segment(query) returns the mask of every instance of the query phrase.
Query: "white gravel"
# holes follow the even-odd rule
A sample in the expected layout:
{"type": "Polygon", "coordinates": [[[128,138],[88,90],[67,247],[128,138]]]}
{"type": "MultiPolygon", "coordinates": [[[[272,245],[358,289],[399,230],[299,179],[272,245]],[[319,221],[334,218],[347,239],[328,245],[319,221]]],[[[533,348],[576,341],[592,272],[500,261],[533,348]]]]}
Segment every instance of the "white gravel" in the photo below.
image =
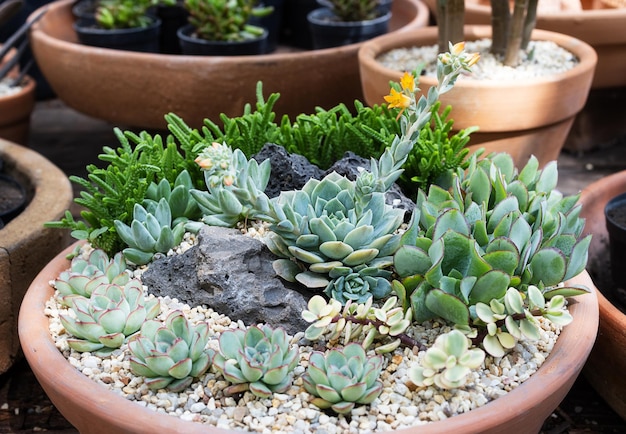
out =
{"type": "MultiPolygon", "coordinates": [[[[573,54],[550,41],[530,41],[529,50],[521,52],[520,63],[517,67],[504,66],[496,57],[489,52],[491,42],[490,38],[481,40],[466,42],[465,49],[467,53],[479,52],[481,56],[479,62],[472,67],[472,73],[463,75],[459,79],[484,80],[502,80],[544,77],[572,69],[579,61],[573,54]]],[[[424,67],[424,75],[436,77],[436,66],[435,61],[439,48],[435,45],[429,46],[394,49],[380,55],[377,60],[388,68],[400,71],[412,71],[424,67]]]]}
{"type": "Polygon", "coordinates": [[[2,80],[0,80],[0,96],[8,96],[17,93],[21,90],[22,86],[11,86],[10,83],[14,80],[11,78],[6,78],[2,80]]]}
{"type": "MultiPolygon", "coordinates": [[[[312,397],[303,389],[301,376],[304,372],[312,347],[300,345],[300,363],[296,368],[293,386],[284,394],[274,394],[271,399],[260,399],[247,392],[237,398],[225,396],[222,391],[228,384],[221,375],[210,370],[196,381],[185,392],[173,393],[162,390],[155,392],[148,389],[141,377],[134,376],[129,370],[129,355],[126,345],[103,359],[90,353],[79,353],[69,348],[66,341],[68,336],[59,320],[59,315],[68,309],[57,304],[53,296],[48,302],[45,311],[50,319],[50,331],[60,351],[76,369],[103,386],[146,407],[184,419],[222,428],[267,433],[344,433],[388,431],[445,419],[481,406],[505,394],[529,378],[543,363],[556,342],[560,329],[541,319],[542,328],[540,341],[535,342],[523,341],[518,343],[512,352],[502,358],[487,357],[481,371],[473,371],[471,381],[463,388],[445,392],[434,387],[415,387],[408,379],[407,372],[409,365],[422,357],[423,353],[405,347],[385,356],[384,371],[381,376],[384,388],[380,396],[369,406],[357,406],[348,417],[328,415],[310,403],[312,397]]],[[[163,320],[171,309],[181,309],[193,322],[204,321],[209,323],[212,336],[208,346],[217,349],[217,338],[225,329],[245,327],[243,323],[236,322],[203,306],[193,308],[168,298],[161,298],[162,313],[158,317],[163,320]]],[[[418,340],[432,343],[438,334],[450,331],[448,327],[435,322],[410,327],[409,332],[418,340]]],[[[292,343],[302,343],[302,332],[292,338],[292,343]]],[[[193,243],[193,239],[187,239],[187,248],[193,243]]]]}

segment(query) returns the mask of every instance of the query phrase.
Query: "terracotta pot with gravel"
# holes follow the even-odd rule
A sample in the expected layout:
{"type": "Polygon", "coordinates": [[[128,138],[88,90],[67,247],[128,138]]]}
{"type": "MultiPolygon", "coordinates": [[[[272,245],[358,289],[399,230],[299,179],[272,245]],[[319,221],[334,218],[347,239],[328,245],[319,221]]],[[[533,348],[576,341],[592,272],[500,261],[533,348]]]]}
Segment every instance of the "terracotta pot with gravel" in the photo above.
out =
{"type": "MultiPolygon", "coordinates": [[[[539,30],[535,30],[531,39],[553,41],[579,58],[580,62],[570,70],[547,77],[509,80],[458,80],[454,89],[441,98],[442,106],[452,105],[450,118],[454,120],[454,131],[478,125],[479,131],[471,135],[470,149],[484,148],[489,152],[508,152],[513,156],[518,167],[525,165],[531,155],[535,155],[542,165],[557,158],[577,113],[582,109],[587,99],[597,60],[596,54],[591,46],[575,38],[561,34],[539,30]]],[[[403,72],[384,67],[376,58],[382,54],[397,48],[429,46],[437,43],[438,27],[429,27],[399,34],[389,34],[364,43],[359,51],[360,71],[365,101],[370,105],[383,103],[389,82],[398,80],[403,72]]],[[[491,26],[465,26],[465,41],[490,38],[491,26]]],[[[436,81],[435,77],[421,76],[419,86],[424,95],[436,81]]]]}
{"type": "Polygon", "coordinates": [[[580,201],[583,205],[581,215],[586,221],[584,232],[593,236],[589,251],[589,260],[588,267],[598,288],[599,318],[599,329],[596,342],[583,371],[592,386],[621,417],[626,419],[626,379],[623,374],[626,370],[626,315],[621,307],[613,303],[610,292],[612,284],[609,269],[609,238],[605,222],[604,209],[607,203],[614,197],[626,191],[626,170],[600,179],[583,189],[580,201]]]}
{"type": "MultiPolygon", "coordinates": [[[[162,413],[158,413],[130,401],[85,376],[69,363],[56,347],[48,327],[49,321],[44,311],[46,303],[54,293],[49,281],[55,279],[61,271],[69,268],[69,261],[64,257],[74,249],[70,247],[54,258],[41,272],[33,282],[24,300],[20,313],[19,333],[25,355],[38,381],[55,406],[82,434],[175,432],[190,434],[235,432],[188,421],[162,413]]],[[[488,433],[499,434],[503,432],[524,434],[537,433],[545,420],[565,397],[581,370],[595,339],[598,319],[596,291],[587,273],[583,272],[568,283],[586,285],[592,292],[578,298],[568,309],[575,320],[564,328],[556,344],[541,368],[526,381],[507,394],[481,407],[448,419],[397,431],[401,433],[488,433]]]]}
{"type": "Polygon", "coordinates": [[[4,162],[4,171],[19,181],[25,188],[29,202],[25,209],[0,230],[0,306],[0,373],[6,372],[20,354],[20,345],[17,332],[18,311],[25,293],[30,283],[38,273],[60,249],[69,243],[69,233],[55,229],[44,228],[43,224],[60,218],[72,203],[73,193],[69,180],[63,172],[48,160],[39,154],[22,146],[0,139],[0,157],[4,162]]]}

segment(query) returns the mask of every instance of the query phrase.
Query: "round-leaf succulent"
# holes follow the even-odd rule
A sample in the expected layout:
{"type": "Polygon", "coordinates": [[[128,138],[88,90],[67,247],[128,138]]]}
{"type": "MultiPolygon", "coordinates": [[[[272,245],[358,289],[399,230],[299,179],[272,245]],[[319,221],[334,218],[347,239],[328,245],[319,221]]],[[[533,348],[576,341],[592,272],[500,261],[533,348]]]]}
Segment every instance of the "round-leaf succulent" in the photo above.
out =
{"type": "Polygon", "coordinates": [[[298,361],[298,349],[295,345],[290,347],[288,336],[284,329],[280,328],[275,329],[267,325],[249,327],[246,331],[239,329],[223,331],[219,339],[219,352],[214,355],[213,366],[233,385],[226,389],[224,393],[231,394],[248,390],[258,397],[267,398],[274,392],[282,393],[290,387],[292,382],[292,372],[298,361]]]}
{"type": "Polygon", "coordinates": [[[141,328],[140,332],[129,340],[128,347],[131,354],[130,363],[130,369],[136,375],[143,376],[148,387],[154,390],[165,388],[175,392],[186,389],[194,379],[206,372],[210,365],[210,354],[206,347],[209,339],[209,331],[208,324],[203,321],[193,326],[180,311],[174,311],[169,314],[164,323],[154,320],[146,321],[141,328]]]}
{"type": "Polygon", "coordinates": [[[370,404],[382,393],[382,384],[378,379],[382,370],[383,362],[382,356],[378,355],[368,357],[362,345],[355,343],[351,343],[342,348],[330,350],[327,355],[316,351],[311,354],[306,372],[303,376],[304,386],[309,393],[315,396],[311,403],[322,409],[332,409],[335,413],[344,414],[351,412],[356,404],[370,404]]]}

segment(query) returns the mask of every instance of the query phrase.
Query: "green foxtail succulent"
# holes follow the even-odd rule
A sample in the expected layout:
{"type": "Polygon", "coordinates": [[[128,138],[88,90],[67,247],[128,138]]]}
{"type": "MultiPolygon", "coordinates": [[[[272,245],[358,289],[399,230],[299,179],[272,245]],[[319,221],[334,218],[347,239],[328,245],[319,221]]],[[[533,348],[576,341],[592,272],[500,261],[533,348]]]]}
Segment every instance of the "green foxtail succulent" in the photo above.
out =
{"type": "Polygon", "coordinates": [[[343,345],[357,341],[362,341],[361,345],[366,349],[376,341],[374,349],[377,353],[387,353],[394,350],[403,343],[411,347],[419,344],[404,333],[410,324],[412,315],[410,309],[406,313],[397,303],[397,297],[389,297],[381,307],[372,307],[372,296],[363,304],[348,302],[343,308],[339,301],[331,298],[328,302],[321,296],[315,295],[309,300],[307,308],[302,314],[303,319],[311,324],[305,331],[305,338],[312,341],[324,338],[331,345],[335,345],[343,336],[343,345]],[[379,343],[385,340],[389,342],[379,343]]]}
{"type": "Polygon", "coordinates": [[[547,300],[558,295],[578,295],[588,291],[584,288],[559,287],[560,283],[580,273],[585,267],[590,237],[580,238],[585,220],[579,219],[580,205],[576,204],[578,196],[565,197],[555,189],[557,181],[556,163],[550,163],[541,171],[534,156],[518,174],[509,154],[495,154],[479,161],[473,157],[467,172],[458,172],[449,191],[431,185],[428,195],[420,191],[416,202],[417,206],[409,228],[403,236],[403,244],[394,255],[394,267],[403,284],[400,295],[405,306],[411,305],[416,321],[439,317],[459,326],[485,326],[477,318],[475,306],[479,303],[490,305],[493,300],[502,301],[510,287],[516,288],[527,301],[527,291],[531,285],[540,288],[547,300]]]}
{"type": "Polygon", "coordinates": [[[166,388],[175,392],[184,390],[192,383],[193,379],[205,373],[210,366],[210,354],[206,347],[209,339],[209,327],[205,321],[194,325],[189,322],[180,311],[174,311],[169,314],[164,323],[154,320],[147,321],[143,324],[139,333],[129,339],[128,346],[131,355],[130,362],[130,369],[136,375],[145,377],[144,383],[151,389],[156,390],[166,388]]]}
{"type": "Polygon", "coordinates": [[[102,284],[106,284],[111,283],[119,285],[124,285],[130,280],[130,274],[126,272],[126,263],[121,253],[116,254],[112,259],[109,259],[106,253],[100,249],[94,249],[86,258],[79,256],[75,256],[71,262],[70,269],[61,272],[59,276],[54,282],[53,286],[58,290],[61,303],[68,306],[70,298],[77,296],[89,298],[95,288],[102,284]]]}
{"type": "Polygon", "coordinates": [[[332,10],[335,15],[342,21],[358,21],[371,20],[381,15],[380,10],[380,0],[319,0],[318,2],[325,7],[327,7],[332,10]]]}
{"type": "Polygon", "coordinates": [[[262,398],[269,398],[273,392],[281,393],[287,390],[292,384],[292,372],[298,362],[298,346],[291,346],[286,331],[280,327],[275,329],[267,325],[249,327],[246,331],[239,329],[223,331],[219,339],[219,352],[213,356],[213,365],[232,385],[225,389],[225,394],[231,394],[248,390],[255,395],[262,398]]]}
{"type": "Polygon", "coordinates": [[[428,386],[435,385],[442,389],[452,389],[464,386],[471,371],[480,367],[484,361],[485,353],[480,349],[474,348],[470,350],[471,341],[460,331],[454,330],[437,337],[433,346],[427,350],[420,364],[413,364],[408,371],[409,378],[416,386],[428,386]]]}
{"type": "Polygon", "coordinates": [[[79,296],[69,298],[70,308],[75,315],[61,315],[60,320],[67,331],[76,338],[67,339],[69,346],[77,351],[83,352],[89,351],[106,354],[121,346],[129,336],[137,332],[147,319],[153,319],[160,311],[159,299],[153,298],[146,300],[141,282],[136,279],[131,279],[125,285],[109,284],[101,284],[93,290],[90,298],[79,296]]]}
{"type": "Polygon", "coordinates": [[[311,353],[308,366],[302,378],[306,391],[315,396],[311,403],[322,409],[331,409],[335,412],[341,414],[350,413],[356,404],[370,404],[382,393],[382,384],[378,379],[381,373],[383,365],[383,356],[377,355],[368,357],[362,346],[356,343],[351,343],[342,348],[330,350],[326,355],[317,351],[311,353]]]}
{"type": "Polygon", "coordinates": [[[133,220],[130,226],[119,220],[114,221],[115,228],[119,236],[129,247],[122,251],[127,260],[137,265],[147,264],[153,257],[155,253],[166,253],[182,241],[186,228],[184,220],[172,225],[172,216],[169,203],[166,198],[161,198],[157,205],[149,211],[140,204],[135,204],[134,209],[133,220]]]}

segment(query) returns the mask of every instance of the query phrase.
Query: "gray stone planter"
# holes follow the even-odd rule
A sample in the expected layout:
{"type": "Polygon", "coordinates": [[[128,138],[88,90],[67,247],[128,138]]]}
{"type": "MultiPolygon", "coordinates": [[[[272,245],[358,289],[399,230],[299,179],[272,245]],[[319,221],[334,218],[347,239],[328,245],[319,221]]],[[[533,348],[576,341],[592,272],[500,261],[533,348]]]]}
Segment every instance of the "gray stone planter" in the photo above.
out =
{"type": "Polygon", "coordinates": [[[20,354],[20,344],[17,332],[17,322],[19,309],[24,295],[31,282],[41,269],[70,241],[68,232],[63,230],[44,228],[43,224],[48,221],[58,220],[71,205],[73,197],[72,189],[69,180],[63,172],[48,160],[36,152],[22,146],[0,139],[0,156],[4,161],[5,171],[25,185],[29,202],[23,211],[0,230],[0,374],[7,371],[20,354]]]}

